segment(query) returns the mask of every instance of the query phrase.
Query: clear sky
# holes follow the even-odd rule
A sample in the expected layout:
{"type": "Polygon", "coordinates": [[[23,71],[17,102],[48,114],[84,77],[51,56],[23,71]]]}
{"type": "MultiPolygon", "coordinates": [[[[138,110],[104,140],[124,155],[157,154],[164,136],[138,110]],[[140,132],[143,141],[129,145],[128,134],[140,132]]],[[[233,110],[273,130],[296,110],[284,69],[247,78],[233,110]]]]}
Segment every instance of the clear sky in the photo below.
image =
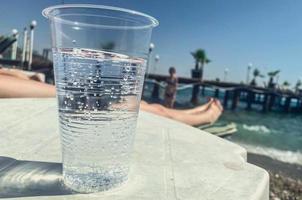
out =
{"type": "MultiPolygon", "coordinates": [[[[157,73],[167,73],[168,66],[175,66],[179,75],[190,76],[190,69],[194,67],[194,61],[189,53],[198,48],[204,48],[212,62],[206,66],[205,75],[207,79],[223,78],[224,68],[229,68],[228,80],[235,81],[246,80],[247,63],[252,63],[264,73],[277,69],[281,69],[280,81],[289,80],[293,85],[302,74],[301,57],[302,53],[302,0],[296,0],[188,0],[98,0],[65,0],[64,3],[86,3],[110,5],[128,8],[144,12],[153,16],[160,21],[160,26],[154,30],[152,40],[155,44],[154,54],[160,54],[160,61],[157,67],[157,73]]],[[[12,28],[16,28],[21,31],[32,19],[36,19],[38,23],[36,30],[34,48],[40,51],[44,48],[50,47],[50,37],[48,23],[41,15],[41,9],[51,5],[60,4],[62,0],[1,0],[0,13],[0,34],[9,34],[12,28]]]]}

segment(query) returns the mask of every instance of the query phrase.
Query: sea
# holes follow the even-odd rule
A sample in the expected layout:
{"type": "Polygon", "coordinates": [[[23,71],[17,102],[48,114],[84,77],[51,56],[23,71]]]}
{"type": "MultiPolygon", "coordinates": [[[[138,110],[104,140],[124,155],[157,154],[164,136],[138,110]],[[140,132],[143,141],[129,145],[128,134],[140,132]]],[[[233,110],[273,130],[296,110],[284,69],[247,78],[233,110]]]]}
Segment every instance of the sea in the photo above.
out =
{"type": "MultiPolygon", "coordinates": [[[[250,112],[245,109],[245,103],[243,103],[234,111],[226,109],[220,118],[215,124],[220,125],[231,123],[235,123],[238,131],[230,136],[226,137],[227,140],[238,144],[246,148],[248,152],[261,155],[264,155],[283,162],[302,165],[302,114],[294,114],[278,112],[279,111],[264,113],[260,111],[261,108],[254,107],[250,112]]],[[[176,107],[183,108],[192,107],[190,101],[192,90],[192,85],[180,85],[178,88],[176,102],[176,107]]],[[[144,98],[149,101],[152,101],[151,94],[154,82],[147,79],[144,94],[144,98]]],[[[205,96],[200,96],[200,100],[201,104],[207,102],[209,98],[214,96],[214,89],[205,89],[205,96]]],[[[160,92],[160,97],[162,100],[165,85],[161,83],[160,92]]],[[[222,90],[219,95],[221,102],[224,95],[222,90]]]]}

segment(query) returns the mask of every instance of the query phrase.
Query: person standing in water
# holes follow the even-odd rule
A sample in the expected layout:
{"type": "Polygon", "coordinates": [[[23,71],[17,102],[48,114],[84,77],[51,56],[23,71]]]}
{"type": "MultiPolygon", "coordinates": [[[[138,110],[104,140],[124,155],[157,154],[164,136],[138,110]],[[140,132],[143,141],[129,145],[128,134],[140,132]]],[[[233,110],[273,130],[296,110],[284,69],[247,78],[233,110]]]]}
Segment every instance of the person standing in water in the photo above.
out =
{"type": "Polygon", "coordinates": [[[166,88],[165,89],[164,102],[164,106],[169,108],[173,108],[176,97],[177,87],[178,83],[178,79],[176,75],[176,69],[174,67],[170,67],[169,70],[170,77],[166,80],[167,84],[166,88]]]}

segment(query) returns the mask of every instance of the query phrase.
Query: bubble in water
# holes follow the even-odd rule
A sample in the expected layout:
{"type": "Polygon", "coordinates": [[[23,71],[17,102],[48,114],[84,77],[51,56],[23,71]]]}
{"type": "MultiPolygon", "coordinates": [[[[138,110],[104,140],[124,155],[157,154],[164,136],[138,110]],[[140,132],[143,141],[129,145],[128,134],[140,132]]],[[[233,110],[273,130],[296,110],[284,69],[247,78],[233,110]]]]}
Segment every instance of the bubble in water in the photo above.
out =
{"type": "Polygon", "coordinates": [[[131,68],[128,64],[125,68],[126,72],[129,72],[131,68]]]}
{"type": "Polygon", "coordinates": [[[76,44],[76,40],[72,40],[72,43],[75,44],[76,44]]]}

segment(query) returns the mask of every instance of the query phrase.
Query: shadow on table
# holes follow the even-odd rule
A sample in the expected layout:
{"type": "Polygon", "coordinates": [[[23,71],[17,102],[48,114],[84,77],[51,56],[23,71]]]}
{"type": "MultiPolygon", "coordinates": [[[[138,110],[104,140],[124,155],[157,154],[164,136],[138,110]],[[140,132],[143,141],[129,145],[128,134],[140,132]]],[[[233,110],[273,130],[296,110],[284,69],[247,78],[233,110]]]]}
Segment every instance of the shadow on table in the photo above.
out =
{"type": "Polygon", "coordinates": [[[0,198],[24,197],[33,196],[40,196],[61,195],[72,194],[73,192],[67,189],[64,185],[62,179],[62,164],[58,163],[42,162],[17,160],[12,158],[0,156],[0,198]]]}

